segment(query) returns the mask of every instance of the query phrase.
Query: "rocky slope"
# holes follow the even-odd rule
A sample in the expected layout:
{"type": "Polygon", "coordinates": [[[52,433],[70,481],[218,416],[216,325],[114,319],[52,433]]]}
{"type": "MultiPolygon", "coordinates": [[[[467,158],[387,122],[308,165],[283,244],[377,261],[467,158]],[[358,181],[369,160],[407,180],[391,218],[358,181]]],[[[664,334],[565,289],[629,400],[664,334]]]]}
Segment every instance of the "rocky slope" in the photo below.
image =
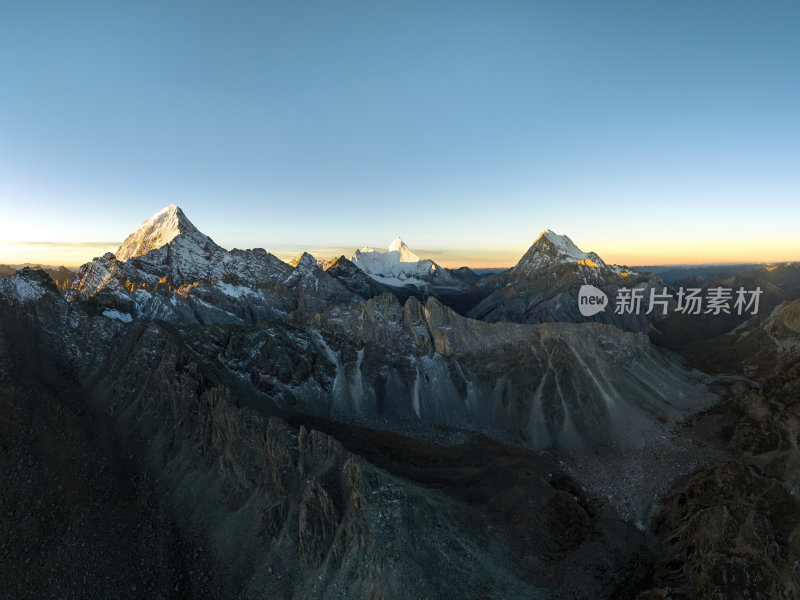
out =
{"type": "Polygon", "coordinates": [[[718,314],[691,314],[675,311],[657,323],[650,333],[652,342],[674,350],[681,350],[695,343],[725,334],[742,325],[753,316],[753,310],[757,309],[755,316],[766,314],[782,302],[792,298],[786,290],[754,273],[742,275],[713,275],[704,279],[694,278],[675,281],[674,286],[688,291],[692,289],[700,290],[700,295],[707,298],[714,289],[730,290],[731,300],[728,313],[722,312],[718,314]],[[740,315],[734,304],[740,289],[745,291],[746,302],[751,300],[751,292],[759,290],[758,306],[752,305],[747,311],[743,305],[740,315]]]}
{"type": "Polygon", "coordinates": [[[793,263],[782,263],[775,265],[758,267],[747,272],[743,275],[765,281],[781,288],[787,295],[788,299],[796,299],[800,293],[800,263],[795,262],[793,263]]]}
{"type": "Polygon", "coordinates": [[[776,307],[770,314],[748,321],[740,330],[700,343],[686,353],[699,363],[726,374],[726,379],[733,384],[722,403],[694,418],[693,427],[708,429],[712,438],[723,439],[732,452],[731,459],[710,466],[674,490],[654,519],[656,561],[654,575],[655,588],[641,598],[685,597],[796,598],[800,589],[798,534],[800,519],[800,452],[797,445],[800,424],[800,302],[796,301],[776,307]]]}
{"type": "Polygon", "coordinates": [[[647,562],[641,535],[630,525],[599,520],[594,504],[553,460],[485,443],[427,450],[440,455],[439,467],[408,469],[408,463],[385,458],[387,449],[405,444],[413,454],[415,443],[348,432],[347,426],[329,426],[365,455],[383,455],[384,470],[347,449],[329,435],[297,422],[303,416],[267,403],[211,356],[200,353],[192,330],[154,321],[123,322],[87,311],[80,303],[66,303],[45,274],[26,270],[5,281],[0,294],[0,377],[4,405],[0,451],[3,477],[0,590],[16,598],[58,594],[99,597],[275,597],[280,598],[393,597],[468,598],[629,596],[646,582],[647,562]],[[45,497],[31,492],[38,483],[61,486],[45,497]],[[88,495],[89,513],[84,512],[81,495],[88,495]],[[458,457],[462,452],[471,455],[466,465],[458,457]],[[246,406],[260,400],[260,411],[246,406]],[[473,485],[462,487],[468,472],[473,485]],[[25,546],[35,530],[35,545],[25,546]],[[66,499],[60,512],[49,512],[66,499]]]}
{"type": "MultiPolygon", "coordinates": [[[[552,448],[571,455],[569,464],[586,472],[606,473],[606,456],[624,457],[632,453],[656,454],[674,446],[661,440],[668,424],[713,402],[701,381],[702,375],[688,371],[666,353],[651,346],[645,337],[598,324],[487,324],[462,317],[432,298],[423,305],[413,297],[402,304],[390,293],[366,301],[340,304],[323,312],[318,304],[308,310],[294,310],[290,318],[262,319],[257,325],[182,328],[182,337],[192,350],[220,369],[245,393],[243,402],[266,413],[289,410],[324,419],[363,425],[425,439],[440,436],[435,427],[484,433],[501,440],[534,448],[552,448]],[[585,449],[594,448],[597,459],[586,460],[585,449]],[[597,449],[606,448],[601,458],[597,449]]],[[[641,517],[648,509],[638,498],[666,485],[674,473],[671,467],[661,477],[648,479],[635,470],[618,485],[608,486],[600,476],[594,487],[607,489],[617,508],[641,517]]],[[[293,277],[318,277],[325,274],[309,255],[298,257],[293,277]]],[[[99,314],[120,322],[131,322],[119,308],[100,307],[99,314]]],[[[188,297],[202,297],[218,286],[200,285],[188,297]]],[[[135,322],[120,331],[120,339],[139,331],[142,325],[135,322]]],[[[103,297],[99,294],[88,307],[96,308],[103,297]]],[[[276,294],[271,307],[283,299],[276,294]]],[[[188,317],[177,323],[193,323],[188,317]]]]}
{"type": "Polygon", "coordinates": [[[776,368],[786,365],[792,356],[796,356],[800,351],[800,301],[782,302],[766,314],[750,319],[731,331],[719,336],[699,341],[686,347],[683,352],[688,359],[711,372],[722,372],[739,371],[750,377],[774,375],[776,368]]]}
{"type": "Polygon", "coordinates": [[[365,299],[367,299],[390,291],[390,288],[382,284],[370,277],[344,256],[340,256],[321,265],[324,270],[342,284],[350,291],[365,299]]]}
{"type": "Polygon", "coordinates": [[[485,299],[476,319],[464,317],[432,297],[383,285],[345,258],[322,264],[304,252],[288,265],[262,250],[225,251],[191,225],[178,207],[169,207],[144,223],[119,249],[84,266],[63,295],[44,272],[24,269],[0,281],[0,595],[12,597],[429,598],[525,598],[792,597],[800,586],[795,569],[800,461],[797,398],[800,393],[800,308],[787,302],[729,333],[684,347],[683,358],[651,344],[645,332],[651,321],[577,317],[576,286],[592,283],[610,295],[622,284],[656,290],[661,280],[625,271],[579,249],[567,238],[546,231],[512,271],[474,281],[468,272],[448,273],[485,299]]]}
{"type": "MultiPolygon", "coordinates": [[[[671,493],[649,487],[648,494],[665,498],[656,505],[651,542],[630,523],[650,513],[630,513],[628,524],[613,518],[621,504],[607,501],[588,472],[566,452],[535,454],[449,433],[436,444],[360,429],[303,414],[301,398],[281,391],[308,389],[309,381],[336,381],[336,360],[311,349],[327,346],[334,355],[364,354],[359,371],[365,389],[374,388],[388,365],[401,370],[406,343],[469,367],[472,352],[502,361],[503,347],[534,353],[531,334],[537,331],[573,358],[599,346],[625,366],[654,361],[644,337],[609,329],[605,343],[592,336],[604,326],[563,324],[555,327],[479,323],[462,318],[435,301],[399,303],[387,296],[313,317],[254,328],[232,325],[177,327],[153,321],[122,322],[97,313],[92,304],[66,303],[43,272],[24,271],[0,283],[1,470],[3,482],[0,586],[8,596],[34,598],[77,589],[96,597],[180,596],[229,597],[407,597],[407,593],[428,597],[618,597],[714,597],[791,595],[799,582],[792,570],[797,460],[795,399],[798,391],[796,306],[786,305],[751,326],[750,334],[774,340],[760,384],[734,384],[728,399],[673,429],[662,430],[672,441],[654,456],[638,451],[631,459],[649,479],[684,480],[671,493]],[[716,454],[712,444],[728,444],[730,454],[720,463],[704,467],[716,454]],[[255,360],[249,382],[234,356],[255,360]],[[663,459],[671,454],[687,471],[676,471],[663,459]],[[675,443],[675,436],[695,442],[692,450],[675,443]],[[56,485],[50,495],[33,494],[34,489],[56,485]]],[[[601,478],[613,481],[630,470],[623,453],[610,453],[595,445],[607,467],[601,478]]],[[[564,360],[551,376],[574,380],[564,360]]],[[[592,375],[600,381],[602,359],[592,354],[592,375]]],[[[510,371],[511,390],[527,385],[510,371]]],[[[669,420],[670,407],[653,414],[669,420]]]]}
{"type": "Polygon", "coordinates": [[[414,420],[502,433],[513,440],[539,447],[571,447],[606,437],[636,437],[640,412],[647,423],[656,418],[667,422],[684,411],[698,410],[709,399],[693,377],[668,355],[650,346],[645,337],[597,324],[571,324],[521,325],[505,323],[487,324],[462,317],[431,298],[424,305],[412,298],[404,304],[387,295],[355,305],[343,305],[308,320],[322,337],[322,353],[327,352],[335,369],[331,415],[339,411],[349,419],[367,415],[396,424],[414,420]],[[364,377],[373,373],[379,376],[375,385],[364,377]]]}

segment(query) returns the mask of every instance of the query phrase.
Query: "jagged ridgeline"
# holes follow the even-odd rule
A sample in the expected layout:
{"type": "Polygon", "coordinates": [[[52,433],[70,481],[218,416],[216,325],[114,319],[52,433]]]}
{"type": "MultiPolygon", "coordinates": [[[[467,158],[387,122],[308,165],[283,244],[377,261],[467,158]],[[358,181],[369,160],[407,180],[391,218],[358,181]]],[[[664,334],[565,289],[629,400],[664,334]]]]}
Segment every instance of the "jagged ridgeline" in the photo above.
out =
{"type": "MultiPolygon", "coordinates": [[[[611,295],[620,287],[661,288],[660,277],[605,263],[597,254],[583,252],[568,238],[545,230],[513,269],[486,277],[419,258],[397,237],[384,252],[362,247],[352,257],[321,261],[304,252],[287,264],[263,249],[225,250],[196,228],[174,204],[145,221],[118,249],[86,264],[63,287],[39,270],[24,269],[0,279],[0,420],[7,501],[28,506],[34,490],[58,476],[80,496],[127,497],[131,480],[142,524],[103,538],[103,556],[140,558],[144,575],[127,560],[112,583],[89,572],[90,595],[120,596],[142,589],[167,597],[379,597],[386,598],[631,597],[651,582],[646,524],[674,483],[719,458],[725,452],[679,430],[678,424],[719,401],[715,379],[686,366],[680,357],[650,342],[651,316],[604,313],[586,319],[577,312],[576,289],[588,283],[611,295]],[[44,465],[37,475],[21,477],[28,452],[44,465]],[[146,549],[159,542],[163,558],[156,561],[146,549]],[[97,463],[84,459],[89,450],[110,458],[97,463]],[[168,543],[153,533],[162,526],[173,532],[168,543]]],[[[77,513],[54,513],[46,495],[41,537],[63,539],[62,520],[74,531],[89,530],[77,513]]],[[[94,560],[91,551],[35,556],[41,567],[94,560]]],[[[21,532],[39,517],[23,514],[17,529],[0,535],[5,548],[21,544],[21,532]]],[[[113,523],[124,505],[97,501],[95,518],[113,523]]],[[[48,597],[59,587],[45,582],[31,594],[48,597]]],[[[83,580],[64,574],[71,590],[83,580]]]]}
{"type": "MultiPolygon", "coordinates": [[[[321,264],[306,252],[287,264],[262,249],[226,251],[194,226],[179,207],[171,205],[144,222],[117,250],[82,266],[65,294],[71,300],[82,300],[108,318],[124,321],[160,319],[180,326],[221,324],[246,326],[225,329],[225,345],[235,339],[236,351],[221,350],[219,365],[249,383],[276,406],[324,418],[359,423],[405,433],[421,425],[439,425],[480,432],[532,447],[577,447],[623,437],[635,439],[642,429],[706,405],[709,400],[700,384],[670,356],[650,346],[644,336],[597,323],[572,323],[575,311],[565,308],[572,282],[615,285],[639,276],[628,269],[606,265],[597,254],[581,252],[568,237],[545,231],[513,270],[485,281],[448,271],[430,260],[421,260],[397,237],[384,253],[366,247],[356,251],[352,262],[343,257],[321,264]],[[486,321],[534,321],[537,326],[499,322],[493,325],[464,317],[442,304],[455,293],[496,288],[469,313],[486,321]],[[542,296],[544,287],[550,291],[549,308],[538,306],[536,316],[520,308],[527,291],[542,296]],[[521,319],[500,318],[519,309],[521,319]],[[514,302],[503,304],[501,297],[513,292],[514,302]]],[[[648,320],[628,322],[635,332],[648,320]]],[[[214,333],[204,333],[210,344],[214,333]]]]}

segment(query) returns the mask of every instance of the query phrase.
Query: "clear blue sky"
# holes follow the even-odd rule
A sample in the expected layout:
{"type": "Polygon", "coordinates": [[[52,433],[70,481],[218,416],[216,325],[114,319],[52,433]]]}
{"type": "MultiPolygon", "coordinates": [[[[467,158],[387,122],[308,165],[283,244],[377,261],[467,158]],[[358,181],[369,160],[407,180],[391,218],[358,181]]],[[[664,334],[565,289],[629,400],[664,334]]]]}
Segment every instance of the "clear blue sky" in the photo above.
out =
{"type": "Polygon", "coordinates": [[[226,247],[303,248],[385,246],[399,233],[412,249],[452,255],[477,264],[481,256],[512,263],[545,227],[569,235],[582,247],[618,262],[679,262],[685,260],[800,260],[800,2],[305,2],[160,2],[3,2],[0,6],[0,241],[117,242],[158,209],[173,202],[181,206],[198,227],[226,247]]]}

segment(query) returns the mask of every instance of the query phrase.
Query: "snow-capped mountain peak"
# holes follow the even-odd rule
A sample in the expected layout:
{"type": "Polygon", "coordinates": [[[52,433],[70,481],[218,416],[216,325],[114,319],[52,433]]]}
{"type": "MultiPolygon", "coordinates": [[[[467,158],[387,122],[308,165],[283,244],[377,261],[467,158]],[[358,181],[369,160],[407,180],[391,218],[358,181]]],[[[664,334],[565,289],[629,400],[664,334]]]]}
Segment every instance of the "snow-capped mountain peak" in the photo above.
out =
{"type": "Polygon", "coordinates": [[[229,251],[221,247],[194,226],[179,207],[171,204],[143,222],[141,226],[123,242],[116,254],[107,253],[82,266],[70,285],[73,294],[88,297],[104,290],[132,294],[143,307],[153,298],[152,293],[160,288],[179,289],[185,285],[197,286],[203,281],[213,283],[229,277],[240,283],[254,287],[262,283],[283,283],[294,272],[289,265],[262,249],[243,250],[235,249],[229,251]]]}
{"type": "Polygon", "coordinates": [[[559,256],[577,261],[586,259],[589,255],[578,248],[576,244],[566,235],[560,235],[546,228],[538,237],[534,245],[538,244],[540,241],[545,240],[551,244],[559,256]]]}
{"type": "Polygon", "coordinates": [[[420,258],[409,249],[399,236],[397,236],[388,247],[388,252],[395,252],[399,253],[399,261],[401,262],[408,263],[419,262],[420,258]]]}
{"type": "Polygon", "coordinates": [[[420,288],[433,283],[446,287],[456,287],[458,284],[448,272],[430,259],[422,259],[409,249],[398,235],[391,243],[385,252],[380,252],[368,246],[356,251],[351,261],[365,273],[380,283],[397,287],[412,285],[420,288]]]}
{"type": "Polygon", "coordinates": [[[117,259],[124,262],[131,258],[143,255],[150,251],[168,244],[180,235],[202,238],[201,243],[205,243],[208,238],[197,230],[177,205],[172,204],[162,209],[146,220],[142,224],[137,230],[127,237],[115,254],[117,259]]]}
{"type": "Polygon", "coordinates": [[[539,236],[513,269],[513,273],[520,275],[529,275],[538,273],[542,271],[551,272],[554,265],[573,264],[577,266],[592,269],[610,270],[616,273],[622,273],[623,269],[615,265],[607,265],[595,252],[583,252],[567,235],[560,235],[546,228],[539,236]]]}

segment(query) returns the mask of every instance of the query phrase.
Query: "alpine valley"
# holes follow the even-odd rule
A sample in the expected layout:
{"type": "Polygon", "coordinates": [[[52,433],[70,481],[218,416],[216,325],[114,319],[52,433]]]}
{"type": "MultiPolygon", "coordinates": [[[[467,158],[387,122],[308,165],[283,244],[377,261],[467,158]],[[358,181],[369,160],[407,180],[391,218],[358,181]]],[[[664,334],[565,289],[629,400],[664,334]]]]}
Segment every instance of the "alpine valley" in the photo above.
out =
{"type": "Polygon", "coordinates": [[[193,225],[174,204],[143,222],[116,250],[81,266],[77,273],[26,268],[0,270],[0,592],[3,598],[786,598],[800,595],[800,401],[800,268],[793,264],[666,280],[652,271],[606,263],[565,236],[545,229],[512,269],[482,276],[467,268],[449,269],[416,255],[398,236],[384,251],[363,247],[349,259],[318,260],[304,252],[287,264],[263,249],[225,250],[193,225]],[[762,289],[761,308],[757,315],[683,315],[671,299],[659,310],[634,314],[607,309],[587,318],[579,312],[579,290],[588,284],[613,298],[623,289],[670,296],[681,286],[762,289]]]}

